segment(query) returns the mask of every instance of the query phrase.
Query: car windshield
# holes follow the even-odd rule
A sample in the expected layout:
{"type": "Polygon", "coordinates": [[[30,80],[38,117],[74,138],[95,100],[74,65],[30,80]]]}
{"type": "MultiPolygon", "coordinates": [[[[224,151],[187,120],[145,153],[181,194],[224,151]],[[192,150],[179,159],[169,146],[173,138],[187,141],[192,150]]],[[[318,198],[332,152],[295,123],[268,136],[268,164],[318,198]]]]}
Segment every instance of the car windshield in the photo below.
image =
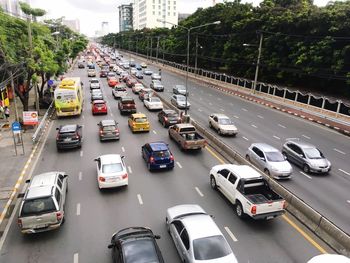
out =
{"type": "Polygon", "coordinates": [[[133,241],[125,242],[122,247],[123,251],[123,257],[126,263],[157,263],[161,262],[158,257],[157,252],[154,245],[152,241],[148,239],[138,239],[133,241]]]}
{"type": "Polygon", "coordinates": [[[112,126],[103,126],[103,131],[113,131],[117,128],[116,127],[111,125],[112,126]]]}
{"type": "Polygon", "coordinates": [[[49,197],[41,198],[30,200],[25,200],[22,208],[21,215],[22,216],[29,216],[37,214],[47,213],[51,212],[56,211],[56,209],[55,205],[51,196],[49,197]]]}
{"type": "Polygon", "coordinates": [[[156,97],[151,97],[150,100],[152,102],[160,102],[160,99],[156,97]]]}
{"type": "Polygon", "coordinates": [[[285,159],[281,153],[277,151],[273,151],[275,152],[267,152],[265,153],[266,155],[267,160],[271,162],[284,162],[285,160],[285,159]]]}
{"type": "Polygon", "coordinates": [[[318,149],[314,148],[304,148],[304,152],[306,156],[310,159],[323,159],[324,157],[323,155],[318,149]]]}
{"type": "Polygon", "coordinates": [[[113,173],[120,172],[124,169],[123,168],[121,163],[114,163],[110,164],[106,164],[102,165],[102,172],[105,173],[113,173]]]}
{"type": "Polygon", "coordinates": [[[102,103],[95,103],[94,105],[97,107],[101,107],[106,106],[102,103]]]}
{"type": "Polygon", "coordinates": [[[220,118],[218,121],[219,124],[224,125],[231,125],[232,123],[230,119],[228,118],[220,118]]]}
{"type": "Polygon", "coordinates": [[[145,117],[141,117],[139,118],[135,118],[135,122],[138,123],[143,123],[147,122],[147,118],[145,117]]]}
{"type": "Polygon", "coordinates": [[[97,80],[91,80],[91,83],[99,83],[99,81],[97,80]]]}
{"type": "Polygon", "coordinates": [[[220,258],[228,255],[232,252],[228,244],[223,237],[224,236],[217,235],[219,236],[214,236],[201,238],[193,240],[193,244],[194,256],[196,260],[208,260],[220,258]]]}
{"type": "Polygon", "coordinates": [[[156,80],[152,82],[156,85],[161,85],[161,82],[158,80],[156,80]]]}

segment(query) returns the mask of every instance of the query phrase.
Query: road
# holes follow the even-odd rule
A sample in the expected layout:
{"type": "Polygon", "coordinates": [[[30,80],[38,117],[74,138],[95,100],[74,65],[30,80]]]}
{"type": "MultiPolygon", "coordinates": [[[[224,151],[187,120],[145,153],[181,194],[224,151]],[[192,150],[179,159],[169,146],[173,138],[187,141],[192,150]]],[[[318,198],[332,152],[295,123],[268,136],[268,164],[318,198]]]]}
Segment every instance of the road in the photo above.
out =
{"type": "MultiPolygon", "coordinates": [[[[149,113],[134,94],[138,109],[147,114],[151,123],[150,133],[132,134],[127,125],[127,117],[119,114],[116,101],[111,94],[111,89],[106,85],[106,80],[102,80],[104,93],[109,107],[108,116],[92,116],[89,103],[90,99],[86,69],[75,69],[70,75],[80,76],[85,84],[85,110],[80,118],[67,118],[55,120],[48,131],[47,140],[33,174],[55,170],[63,170],[69,174],[69,190],[67,199],[65,224],[59,230],[28,236],[22,235],[17,226],[15,217],[11,224],[0,254],[0,262],[13,263],[26,262],[31,263],[64,262],[83,263],[111,262],[110,253],[107,248],[111,235],[120,229],[130,226],[148,226],[157,234],[162,235],[158,243],[166,262],[171,263],[180,262],[174,245],[166,230],[165,221],[166,209],[177,204],[194,203],[201,205],[207,212],[215,216],[215,220],[240,262],[257,262],[261,263],[286,262],[305,262],[312,257],[321,253],[318,245],[312,244],[303,237],[289,221],[294,219],[288,215],[269,221],[240,220],[235,214],[233,208],[222,195],[210,188],[208,172],[211,167],[219,163],[218,159],[205,149],[200,152],[184,153],[168,138],[167,130],[157,122],[156,113],[149,113]],[[125,188],[100,191],[97,186],[96,169],[93,159],[102,154],[117,153],[124,154],[129,173],[129,186],[125,188]],[[168,142],[175,157],[176,165],[173,171],[149,172],[140,154],[141,146],[146,142],[161,140],[168,142]],[[83,125],[83,145],[81,149],[57,153],[55,143],[56,132],[54,128],[66,123],[78,123],[83,125]],[[121,141],[101,143],[98,138],[97,122],[106,118],[113,118],[118,121],[121,134],[121,141]],[[226,228],[233,232],[234,238],[227,233],[226,228]]],[[[301,232],[312,238],[322,247],[333,252],[297,223],[293,223],[299,226],[301,232]]]]}
{"type": "MultiPolygon", "coordinates": [[[[332,170],[328,175],[306,174],[298,167],[294,165],[293,179],[279,182],[350,235],[350,166],[349,162],[350,154],[350,142],[349,137],[317,124],[269,108],[211,88],[199,82],[195,82],[189,79],[188,88],[190,93],[189,100],[191,104],[190,116],[209,130],[208,117],[211,113],[224,113],[234,121],[239,130],[237,137],[220,137],[223,141],[244,156],[248,148],[252,143],[263,142],[280,149],[287,138],[298,138],[317,146],[332,163],[332,170]]],[[[165,91],[159,95],[169,100],[172,94],[172,87],[176,84],[185,84],[185,78],[169,71],[162,70],[162,82],[165,87],[165,91]]],[[[148,87],[151,81],[147,75],[143,81],[148,87]]],[[[152,64],[148,67],[156,73],[159,69],[152,64]]]]}

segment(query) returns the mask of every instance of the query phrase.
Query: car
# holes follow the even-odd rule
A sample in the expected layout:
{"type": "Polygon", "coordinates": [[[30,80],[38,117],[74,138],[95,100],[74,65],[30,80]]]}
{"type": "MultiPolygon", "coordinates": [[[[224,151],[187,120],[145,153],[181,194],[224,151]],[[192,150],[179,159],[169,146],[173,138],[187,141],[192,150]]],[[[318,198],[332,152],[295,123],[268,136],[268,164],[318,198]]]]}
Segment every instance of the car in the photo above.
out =
{"type": "Polygon", "coordinates": [[[124,96],[126,97],[121,97],[118,103],[118,109],[119,109],[121,114],[128,113],[136,113],[136,105],[134,99],[132,97],[124,96]]]}
{"type": "Polygon", "coordinates": [[[188,93],[186,87],[183,85],[175,85],[173,88],[173,93],[176,94],[182,95],[186,96],[186,93],[188,96],[188,93]]]}
{"type": "Polygon", "coordinates": [[[133,68],[130,70],[130,74],[134,75],[138,72],[136,68],[133,68]]]}
{"type": "Polygon", "coordinates": [[[170,150],[168,146],[169,145],[164,142],[150,142],[152,143],[147,143],[142,146],[142,156],[145,161],[147,165],[148,170],[163,169],[173,169],[174,167],[174,157],[170,150]]]}
{"type": "Polygon", "coordinates": [[[141,71],[140,73],[139,71],[135,73],[135,77],[138,79],[143,79],[143,75],[141,71]]]}
{"type": "Polygon", "coordinates": [[[154,73],[151,75],[151,79],[154,80],[160,80],[161,82],[161,75],[158,74],[158,73],[154,73]]]}
{"type": "Polygon", "coordinates": [[[146,115],[142,113],[133,113],[135,114],[131,114],[128,119],[128,125],[132,132],[145,132],[143,131],[149,132],[150,130],[150,124],[146,115]]]}
{"type": "Polygon", "coordinates": [[[140,64],[137,64],[135,67],[136,69],[140,71],[141,69],[142,71],[142,68],[140,64]]]}
{"type": "Polygon", "coordinates": [[[120,85],[115,87],[112,90],[112,94],[115,99],[121,99],[119,98],[123,97],[127,96],[127,91],[125,87],[126,86],[120,85]]]}
{"type": "Polygon", "coordinates": [[[56,138],[56,147],[58,151],[63,150],[61,149],[81,148],[82,144],[82,126],[80,125],[74,124],[71,124],[67,125],[62,125],[56,129],[58,132],[56,138]]]}
{"type": "Polygon", "coordinates": [[[141,89],[139,92],[139,98],[142,102],[145,98],[147,98],[153,95],[153,90],[149,88],[143,88],[145,89],[141,89]]]}
{"type": "Polygon", "coordinates": [[[209,127],[215,129],[218,133],[220,135],[229,135],[236,136],[238,132],[238,130],[231,119],[227,116],[224,114],[214,113],[209,115],[209,127]]]}
{"type": "Polygon", "coordinates": [[[119,82],[119,80],[115,77],[110,77],[107,82],[108,82],[109,87],[113,87],[117,85],[119,82]]]}
{"type": "Polygon", "coordinates": [[[116,77],[116,73],[114,72],[108,72],[107,75],[107,81],[111,78],[115,78],[116,77]]]}
{"type": "Polygon", "coordinates": [[[98,100],[104,100],[103,94],[101,93],[92,93],[91,98],[91,103],[93,103],[93,101],[98,100]]]}
{"type": "Polygon", "coordinates": [[[206,213],[200,205],[192,204],[184,204],[168,208],[166,214],[166,223],[168,231],[175,244],[175,246],[181,259],[181,262],[194,263],[200,262],[213,263],[225,262],[234,263],[238,262],[227,241],[211,216],[206,213]]]}
{"type": "Polygon", "coordinates": [[[102,94],[102,90],[99,88],[94,89],[90,90],[91,95],[96,94],[102,94]]]}
{"type": "Polygon", "coordinates": [[[152,97],[145,98],[143,101],[144,102],[144,106],[149,110],[162,110],[163,108],[163,104],[159,97],[152,96],[152,97]]]}
{"type": "Polygon", "coordinates": [[[87,71],[88,77],[96,77],[96,70],[94,69],[88,69],[87,71]]]}
{"type": "Polygon", "coordinates": [[[128,175],[126,167],[124,160],[124,156],[117,154],[105,154],[107,155],[102,155],[94,159],[96,163],[97,172],[97,176],[98,186],[100,190],[106,188],[112,188],[124,186],[128,186],[128,175]]]}
{"type": "Polygon", "coordinates": [[[181,123],[181,119],[178,113],[177,113],[173,110],[162,110],[162,111],[158,113],[158,119],[161,124],[165,127],[169,127],[169,126],[181,123]]]}
{"type": "Polygon", "coordinates": [[[150,88],[154,89],[152,90],[160,91],[164,91],[164,87],[160,80],[152,80],[151,85],[150,83],[150,88]]]}
{"type": "Polygon", "coordinates": [[[137,83],[132,87],[132,91],[134,94],[138,94],[140,91],[140,90],[144,89],[144,88],[143,84],[139,83],[137,83]]]}
{"type": "Polygon", "coordinates": [[[325,157],[321,151],[315,146],[311,144],[300,140],[296,138],[289,138],[284,144],[282,149],[282,153],[286,158],[289,161],[301,167],[305,173],[322,173],[327,174],[331,169],[331,162],[327,159],[325,157]]]}
{"type": "Polygon", "coordinates": [[[350,263],[350,258],[347,257],[342,255],[334,254],[320,254],[322,255],[318,255],[310,259],[307,263],[350,263]]]}
{"type": "Polygon", "coordinates": [[[109,140],[119,140],[120,138],[120,132],[118,128],[118,123],[114,120],[106,119],[108,120],[102,120],[97,124],[99,127],[99,137],[100,141],[109,140]]]}
{"type": "Polygon", "coordinates": [[[141,263],[145,262],[154,263],[165,263],[160,250],[156,242],[156,239],[160,239],[160,235],[154,235],[151,229],[143,227],[129,227],[121,230],[112,235],[111,242],[108,246],[109,249],[112,249],[112,259],[114,263],[126,263],[137,262],[141,263]]]}
{"type": "Polygon", "coordinates": [[[130,67],[129,62],[124,62],[122,65],[123,68],[125,69],[129,69],[130,67]]]}
{"type": "Polygon", "coordinates": [[[135,79],[131,77],[126,80],[126,85],[130,88],[131,88],[137,83],[139,82],[135,79]]]}
{"type": "Polygon", "coordinates": [[[107,106],[105,101],[103,100],[95,100],[93,101],[92,102],[92,113],[93,115],[100,114],[105,114],[109,113],[107,111],[107,106]]]}
{"type": "Polygon", "coordinates": [[[25,192],[25,193],[20,205],[19,213],[17,222],[20,229],[23,234],[31,234],[48,231],[59,228],[65,222],[65,211],[66,197],[68,189],[68,176],[65,172],[53,171],[35,175],[33,176],[31,180],[26,181],[29,185],[25,192]]]}
{"type": "Polygon", "coordinates": [[[189,109],[190,108],[190,104],[188,100],[187,101],[187,105],[186,102],[186,97],[183,95],[172,95],[171,98],[171,103],[175,106],[180,109],[185,109],[185,108],[189,109]]]}
{"type": "Polygon", "coordinates": [[[109,71],[105,70],[101,70],[100,73],[99,77],[100,76],[101,79],[102,77],[105,78],[107,77],[107,72],[109,71]]]}
{"type": "Polygon", "coordinates": [[[90,62],[89,62],[87,66],[89,70],[90,69],[95,69],[96,68],[94,63],[90,62]]]}
{"type": "Polygon", "coordinates": [[[91,78],[89,82],[90,82],[90,90],[95,89],[100,89],[100,84],[99,79],[95,78],[91,78]]]}
{"type": "Polygon", "coordinates": [[[147,68],[147,64],[144,62],[143,62],[139,65],[143,68],[147,68]]]}
{"type": "Polygon", "coordinates": [[[146,68],[143,72],[144,75],[152,75],[153,73],[151,70],[147,69],[146,68]]]}
{"type": "Polygon", "coordinates": [[[85,66],[83,62],[78,62],[78,68],[85,68],[85,66]]]}
{"type": "Polygon", "coordinates": [[[246,159],[263,171],[268,175],[276,179],[287,179],[291,178],[291,175],[293,171],[292,167],[286,159],[279,150],[267,144],[263,143],[253,143],[248,149],[246,155],[246,159]]]}
{"type": "Polygon", "coordinates": [[[134,60],[130,60],[129,63],[130,67],[135,67],[136,65],[135,61],[134,60]]]}

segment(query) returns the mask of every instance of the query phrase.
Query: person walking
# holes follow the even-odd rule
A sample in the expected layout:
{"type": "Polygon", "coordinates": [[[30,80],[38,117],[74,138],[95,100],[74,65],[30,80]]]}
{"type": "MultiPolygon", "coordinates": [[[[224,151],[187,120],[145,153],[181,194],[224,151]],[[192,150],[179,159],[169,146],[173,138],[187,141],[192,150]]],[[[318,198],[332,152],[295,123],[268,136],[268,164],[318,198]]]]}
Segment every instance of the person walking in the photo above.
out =
{"type": "Polygon", "coordinates": [[[10,115],[10,108],[9,110],[8,106],[5,106],[4,110],[4,114],[6,119],[7,122],[10,115]]]}

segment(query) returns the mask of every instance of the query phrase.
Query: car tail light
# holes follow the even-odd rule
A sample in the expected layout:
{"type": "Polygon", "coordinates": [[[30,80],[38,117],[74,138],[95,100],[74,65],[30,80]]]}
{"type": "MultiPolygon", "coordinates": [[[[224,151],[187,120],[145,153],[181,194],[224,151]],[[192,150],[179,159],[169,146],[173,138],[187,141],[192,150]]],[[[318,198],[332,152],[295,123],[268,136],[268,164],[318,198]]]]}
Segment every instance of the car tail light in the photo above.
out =
{"type": "Polygon", "coordinates": [[[58,134],[57,133],[56,140],[59,140],[60,139],[60,135],[58,134]]]}
{"type": "Polygon", "coordinates": [[[103,135],[103,130],[101,130],[99,131],[100,135],[103,135]]]}
{"type": "Polygon", "coordinates": [[[149,159],[149,161],[150,163],[154,163],[155,160],[153,156],[152,155],[149,159]]]}
{"type": "Polygon", "coordinates": [[[59,212],[57,212],[56,215],[57,221],[61,221],[63,217],[63,213],[59,212]]]}
{"type": "Polygon", "coordinates": [[[19,219],[17,221],[18,226],[21,228],[23,227],[22,221],[23,220],[19,219]]]}
{"type": "Polygon", "coordinates": [[[287,205],[287,202],[285,201],[283,201],[283,209],[286,209],[287,205]]]}
{"type": "Polygon", "coordinates": [[[80,139],[80,135],[76,135],[75,138],[76,139],[80,139]]]}
{"type": "Polygon", "coordinates": [[[115,129],[115,132],[118,133],[119,133],[119,129],[115,129]]]}
{"type": "Polygon", "coordinates": [[[170,160],[173,161],[174,161],[174,156],[172,155],[170,155],[170,160]]]}
{"type": "Polygon", "coordinates": [[[100,176],[99,179],[100,182],[105,182],[107,180],[105,178],[100,176]]]}
{"type": "Polygon", "coordinates": [[[256,210],[257,208],[254,204],[251,208],[251,214],[255,215],[257,211],[256,210]]]}
{"type": "Polygon", "coordinates": [[[122,174],[122,179],[124,179],[128,178],[128,174],[127,173],[123,175],[122,174]]]}
{"type": "Polygon", "coordinates": [[[164,117],[164,121],[167,122],[168,122],[168,118],[166,117],[164,117]]]}

